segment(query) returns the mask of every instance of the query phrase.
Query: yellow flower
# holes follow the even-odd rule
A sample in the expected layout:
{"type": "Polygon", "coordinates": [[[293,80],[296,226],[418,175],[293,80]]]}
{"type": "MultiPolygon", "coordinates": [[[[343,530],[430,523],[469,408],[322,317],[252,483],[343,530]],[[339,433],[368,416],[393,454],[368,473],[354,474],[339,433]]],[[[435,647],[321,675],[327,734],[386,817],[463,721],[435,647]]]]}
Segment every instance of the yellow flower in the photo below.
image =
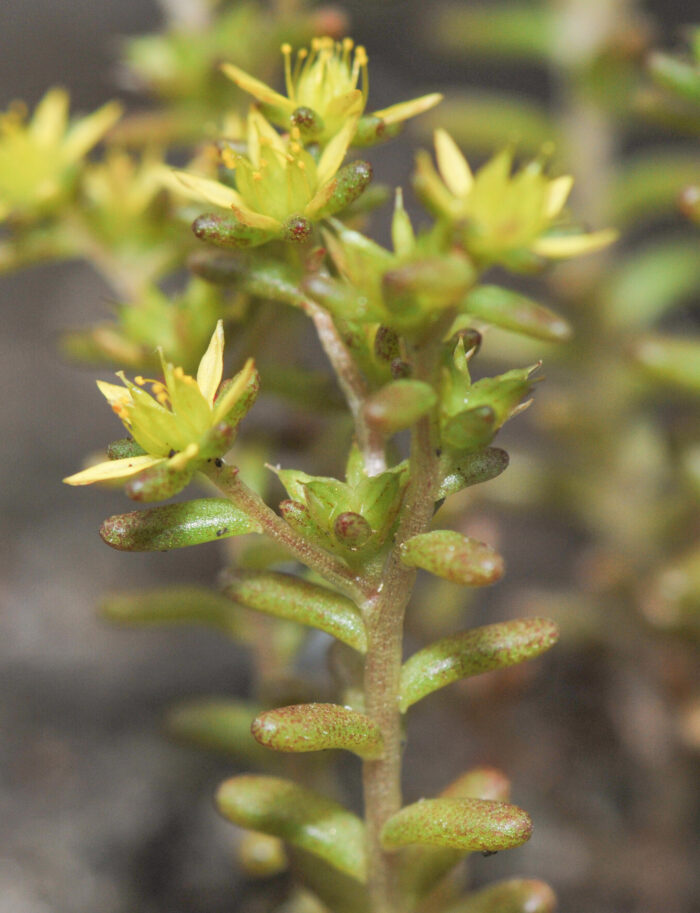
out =
{"type": "MultiPolygon", "coordinates": [[[[286,97],[232,64],[224,64],[222,69],[238,86],[264,104],[271,120],[284,128],[294,125],[300,126],[305,135],[322,145],[329,143],[349,118],[364,111],[368,94],[368,59],[364,46],[355,46],[349,37],[338,43],[328,36],[313,39],[310,51],[304,48],[297,52],[296,60],[292,62],[292,48],[288,43],[281,46],[285,67],[286,97]]],[[[411,101],[398,104],[373,113],[370,117],[388,126],[392,126],[431,108],[441,100],[441,94],[434,93],[411,101]]],[[[375,125],[369,142],[383,138],[375,125]]]]}
{"type": "Polygon", "coordinates": [[[224,337],[222,321],[219,321],[198,369],[196,379],[185,374],[183,369],[166,362],[160,350],[164,382],[137,377],[132,383],[121,372],[117,372],[124,386],[98,381],[98,387],[144,454],[104,462],[68,477],[63,481],[72,485],[85,485],[97,482],[124,480],[157,466],[166,466],[174,470],[186,470],[194,462],[220,455],[212,445],[211,433],[220,423],[230,421],[232,411],[241,403],[255,381],[254,363],[250,358],[242,370],[217,399],[216,394],[222,379],[224,337]]]}
{"type": "Polygon", "coordinates": [[[227,241],[234,246],[254,246],[275,237],[283,237],[289,240],[305,240],[311,229],[309,224],[336,212],[361,193],[371,178],[371,169],[365,162],[356,162],[343,169],[343,181],[338,181],[338,174],[357,123],[359,112],[348,118],[342,128],[325,148],[317,162],[301,143],[298,128],[293,128],[288,136],[281,136],[257,109],[251,109],[247,124],[247,150],[244,155],[224,145],[222,156],[224,165],[235,173],[236,188],[185,172],[169,172],[163,177],[169,187],[198,200],[204,200],[226,210],[235,217],[224,224],[215,222],[215,231],[227,237],[222,240],[207,235],[211,221],[204,217],[195,223],[195,232],[200,237],[228,246],[227,241]]]}
{"type": "Polygon", "coordinates": [[[58,199],[69,190],[77,172],[78,163],[120,117],[122,108],[116,103],[109,103],[86,117],[68,123],[68,94],[63,89],[55,88],[48,91],[37,107],[32,118],[27,123],[24,106],[17,103],[0,116],[0,222],[11,214],[41,209],[58,199]]]}
{"type": "Polygon", "coordinates": [[[570,175],[551,179],[543,173],[541,161],[534,161],[512,174],[512,151],[506,150],[495,156],[474,175],[466,159],[446,130],[438,129],[435,134],[437,172],[428,154],[418,155],[415,179],[416,190],[430,208],[443,218],[464,226],[463,239],[468,251],[485,260],[493,260],[512,252],[526,250],[538,256],[555,259],[571,257],[596,251],[613,242],[617,235],[613,229],[589,233],[578,232],[561,234],[549,231],[560,218],[573,183],[570,175]]]}

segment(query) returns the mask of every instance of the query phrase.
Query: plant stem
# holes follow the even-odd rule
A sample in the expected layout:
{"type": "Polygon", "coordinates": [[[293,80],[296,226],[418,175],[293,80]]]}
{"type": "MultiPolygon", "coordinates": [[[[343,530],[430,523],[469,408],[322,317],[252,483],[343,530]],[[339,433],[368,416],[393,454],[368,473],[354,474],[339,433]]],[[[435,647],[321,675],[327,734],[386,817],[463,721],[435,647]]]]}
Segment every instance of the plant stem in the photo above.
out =
{"type": "MultiPolygon", "coordinates": [[[[385,749],[384,757],[363,763],[363,779],[368,851],[368,887],[372,904],[372,913],[400,913],[397,885],[396,856],[383,850],[380,837],[385,821],[401,809],[401,716],[398,706],[405,611],[414,586],[415,570],[405,567],[400,559],[400,547],[403,542],[427,529],[432,518],[438,471],[438,455],[435,448],[437,415],[422,418],[413,429],[410,459],[411,473],[394,543],[374,598],[362,605],[368,636],[368,649],[365,665],[365,712],[381,728],[385,749]]],[[[415,376],[428,380],[433,380],[435,347],[423,353],[417,351],[414,364],[415,376]]]]}
{"type": "Polygon", "coordinates": [[[368,426],[364,417],[363,408],[368,392],[366,384],[353,358],[343,340],[329,313],[310,299],[306,299],[304,309],[313,322],[320,342],[333,368],[353,418],[359,447],[364,456],[365,468],[369,476],[376,476],[386,470],[384,438],[368,426]]]}
{"type": "Polygon", "coordinates": [[[370,596],[369,589],[344,562],[300,536],[253,491],[239,478],[236,468],[223,463],[219,465],[212,464],[207,473],[213,482],[232,503],[259,524],[266,535],[287,548],[299,561],[317,572],[344,594],[360,605],[370,596]]]}

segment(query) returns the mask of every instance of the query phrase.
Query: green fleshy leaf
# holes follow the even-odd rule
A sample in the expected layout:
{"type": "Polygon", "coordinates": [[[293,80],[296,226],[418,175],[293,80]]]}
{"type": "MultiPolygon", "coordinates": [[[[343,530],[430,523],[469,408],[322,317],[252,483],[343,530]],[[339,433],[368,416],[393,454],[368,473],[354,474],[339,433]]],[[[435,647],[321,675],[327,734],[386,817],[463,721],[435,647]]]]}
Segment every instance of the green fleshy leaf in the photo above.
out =
{"type": "Polygon", "coordinates": [[[274,234],[267,230],[254,227],[242,222],[234,215],[223,215],[219,213],[207,213],[200,216],[193,222],[192,229],[197,238],[218,247],[239,249],[255,247],[265,243],[273,238],[274,234]]]}
{"type": "Polygon", "coordinates": [[[332,913],[366,913],[371,907],[366,887],[316,857],[297,848],[290,848],[289,852],[293,870],[318,897],[332,913]]]}
{"type": "Polygon", "coordinates": [[[572,334],[572,328],[564,318],[526,297],[511,290],[492,285],[481,285],[468,294],[462,303],[460,310],[500,328],[545,341],[554,342],[568,340],[572,334]]]}
{"type": "Polygon", "coordinates": [[[387,308],[398,315],[414,306],[417,297],[421,299],[424,309],[439,309],[454,306],[474,283],[476,279],[476,272],[472,263],[466,256],[454,254],[439,257],[414,260],[386,271],[382,278],[382,287],[387,308]]]}
{"type": "Polygon", "coordinates": [[[236,535],[261,532],[259,526],[225,499],[206,498],[113,516],[104,521],[100,530],[101,537],[109,545],[116,549],[130,551],[161,551],[201,544],[236,535]]]}
{"type": "Polygon", "coordinates": [[[167,461],[150,468],[127,480],[124,487],[125,492],[130,499],[141,502],[149,502],[161,500],[166,500],[182,491],[190,482],[194,473],[194,464],[189,464],[182,468],[174,467],[167,461]]]}
{"type": "Polygon", "coordinates": [[[507,452],[499,448],[486,448],[486,449],[467,454],[448,454],[443,456],[442,467],[442,477],[436,498],[439,500],[470,486],[488,481],[500,475],[508,467],[509,459],[507,452]]]}
{"type": "Polygon", "coordinates": [[[404,663],[401,674],[400,697],[400,708],[403,713],[412,705],[434,691],[460,679],[496,669],[508,667],[538,656],[556,643],[559,633],[555,622],[545,618],[529,618],[489,625],[449,636],[417,652],[404,663]]]}
{"type": "Polygon", "coordinates": [[[697,239],[675,237],[671,240],[657,241],[637,249],[631,255],[611,269],[603,289],[604,314],[607,324],[616,327],[642,327],[653,323],[676,305],[694,294],[700,287],[700,262],[697,239]]]}
{"type": "Polygon", "coordinates": [[[471,586],[485,586],[496,582],[502,576],[504,568],[501,556],[491,547],[474,539],[466,537],[457,532],[445,530],[438,530],[415,536],[400,546],[401,561],[408,567],[418,567],[456,583],[471,586]]]}
{"type": "MultiPolygon", "coordinates": [[[[412,909],[421,898],[425,897],[448,872],[464,858],[464,851],[447,847],[408,846],[402,853],[400,867],[400,881],[402,893],[408,909],[412,909]]],[[[440,794],[440,798],[467,798],[507,802],[510,797],[510,781],[496,768],[480,767],[467,771],[446,787],[440,794]]]]}
{"type": "Polygon", "coordinates": [[[686,338],[655,335],[650,335],[637,340],[632,347],[632,355],[636,363],[651,377],[684,391],[695,394],[700,393],[700,337],[686,338]]]}
{"type": "Polygon", "coordinates": [[[698,178],[698,162],[696,153],[684,153],[675,149],[654,148],[651,152],[640,153],[627,160],[617,176],[612,188],[609,203],[612,220],[617,227],[623,228],[649,218],[659,218],[669,213],[677,211],[679,195],[684,186],[695,184],[698,178]]]}
{"type": "Polygon", "coordinates": [[[350,549],[360,549],[370,540],[373,532],[371,527],[363,516],[351,511],[340,514],[334,521],[333,528],[336,539],[344,546],[350,549]]]}
{"type": "Polygon", "coordinates": [[[191,700],[177,705],[168,712],[166,719],[166,732],[176,740],[207,750],[223,754],[244,762],[265,768],[275,767],[276,757],[257,743],[250,732],[251,722],[261,710],[260,705],[227,699],[208,698],[191,700]]]}
{"type": "Polygon", "coordinates": [[[279,506],[280,512],[290,527],[309,540],[318,544],[325,548],[331,548],[333,543],[328,532],[319,528],[312,518],[308,508],[305,503],[289,499],[281,502],[279,506]]]}
{"type": "Polygon", "coordinates": [[[233,778],[224,782],[219,788],[216,799],[218,808],[225,817],[240,826],[276,836],[305,851],[314,854],[342,872],[363,883],[366,877],[366,858],[364,826],[360,819],[336,803],[310,790],[280,778],[250,775],[233,778]]]}
{"type": "Polygon", "coordinates": [[[111,622],[129,625],[205,624],[221,629],[234,638],[246,640],[248,636],[247,628],[240,612],[229,599],[218,592],[197,586],[178,585],[142,591],[124,591],[107,595],[101,602],[101,614],[111,622]]]}
{"type": "Polygon", "coordinates": [[[366,422],[386,435],[408,428],[414,424],[434,406],[437,400],[437,394],[429,384],[415,380],[396,380],[386,385],[367,399],[364,406],[364,413],[366,422]]]}
{"type": "Polygon", "coordinates": [[[388,850],[414,844],[454,848],[467,852],[495,852],[519,846],[530,838],[532,831],[532,823],[528,814],[517,806],[497,801],[466,798],[425,799],[404,808],[385,823],[381,836],[382,845],[388,850]]]}
{"type": "Polygon", "coordinates": [[[144,455],[146,451],[135,441],[131,437],[126,437],[114,441],[107,446],[107,455],[110,460],[115,460],[134,457],[140,455],[144,455]]]}
{"type": "Polygon", "coordinates": [[[339,705],[323,703],[314,703],[289,706],[264,712],[254,720],[251,730],[253,736],[261,745],[283,752],[303,752],[333,749],[341,749],[351,751],[364,759],[375,760],[382,756],[383,746],[382,736],[378,726],[363,714],[339,705]]]}
{"type": "Polygon", "coordinates": [[[692,103],[700,104],[700,67],[666,54],[656,52],[650,55],[648,62],[648,69],[655,83],[660,86],[670,90],[675,94],[692,103]]]}
{"type": "Polygon", "coordinates": [[[467,897],[448,907],[444,913],[554,913],[556,906],[556,897],[550,887],[544,882],[536,880],[515,878],[499,882],[470,893],[467,897]]]}
{"type": "Polygon", "coordinates": [[[350,163],[341,168],[334,179],[331,194],[325,205],[318,213],[314,215],[314,219],[327,218],[342,210],[359,198],[370,183],[372,178],[372,166],[367,162],[359,160],[350,163]]]}
{"type": "Polygon", "coordinates": [[[479,450],[491,441],[498,429],[496,413],[490,405],[484,404],[458,413],[447,420],[443,426],[442,439],[445,444],[456,449],[468,451],[479,450]]]}
{"type": "Polygon", "coordinates": [[[367,636],[360,613],[352,601],[325,588],[286,574],[250,571],[231,578],[225,588],[226,594],[239,603],[249,608],[323,630],[362,653],[367,650],[367,636]]]}
{"type": "Polygon", "coordinates": [[[433,24],[435,40],[442,51],[457,53],[461,61],[466,53],[469,57],[502,58],[510,62],[514,60],[531,60],[538,62],[549,60],[554,46],[556,31],[553,11],[530,2],[511,2],[497,6],[484,3],[476,5],[453,4],[442,8],[433,24]]]}

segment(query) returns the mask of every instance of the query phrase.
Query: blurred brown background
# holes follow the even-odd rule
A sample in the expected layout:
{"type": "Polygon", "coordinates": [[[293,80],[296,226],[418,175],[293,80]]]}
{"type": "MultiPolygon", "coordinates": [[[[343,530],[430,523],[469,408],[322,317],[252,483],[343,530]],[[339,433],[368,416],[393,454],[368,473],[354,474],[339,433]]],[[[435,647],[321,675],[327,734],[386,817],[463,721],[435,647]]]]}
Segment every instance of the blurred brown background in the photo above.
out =
{"type": "MultiPolygon", "coordinates": [[[[168,743],[158,732],[164,709],[178,698],[211,693],[245,693],[248,669],[244,652],[203,631],[134,632],[109,629],[94,618],[95,601],[105,589],[173,579],[211,581],[220,566],[216,546],[148,556],[113,553],[100,542],[96,530],[103,516],[126,508],[121,494],[67,489],[59,479],[78,468],[85,454],[115,436],[114,420],[99,402],[90,372],[61,363],[55,351],[55,335],[63,328],[93,319],[109,293],[86,267],[63,264],[0,279],[3,330],[0,355],[3,543],[1,572],[0,658],[1,662],[0,913],[198,913],[266,909],[285,885],[279,880],[260,892],[237,878],[232,866],[234,833],[212,809],[211,794],[231,764],[168,743]]],[[[476,689],[460,716],[438,702],[417,711],[411,721],[406,794],[410,799],[435,790],[470,763],[490,762],[503,767],[516,783],[514,799],[534,814],[536,834],[524,849],[474,862],[476,885],[512,873],[544,878],[554,886],[566,913],[691,913],[698,904],[692,838],[698,796],[687,792],[695,761],[676,747],[660,696],[644,674],[642,653],[636,675],[589,652],[571,653],[565,645],[522,682],[522,702],[492,700],[481,717],[476,689]]],[[[139,0],[2,0],[0,7],[0,108],[16,97],[33,105],[51,83],[69,87],[76,110],[89,110],[114,95],[119,36],[155,29],[160,15],[156,3],[139,0]]],[[[367,45],[372,64],[372,103],[377,107],[447,83],[503,84],[508,77],[465,62],[446,65],[424,49],[419,21],[429,4],[414,2],[350,3],[354,35],[367,45]]],[[[518,543],[529,537],[549,556],[560,547],[561,529],[530,530],[520,519],[508,533],[514,575],[531,564],[518,543]]],[[[412,156],[405,140],[372,154],[380,180],[406,180],[412,156]]],[[[699,10],[688,2],[662,3],[647,4],[660,23],[660,41],[699,10]]],[[[536,73],[512,77],[542,93],[536,73]]]]}

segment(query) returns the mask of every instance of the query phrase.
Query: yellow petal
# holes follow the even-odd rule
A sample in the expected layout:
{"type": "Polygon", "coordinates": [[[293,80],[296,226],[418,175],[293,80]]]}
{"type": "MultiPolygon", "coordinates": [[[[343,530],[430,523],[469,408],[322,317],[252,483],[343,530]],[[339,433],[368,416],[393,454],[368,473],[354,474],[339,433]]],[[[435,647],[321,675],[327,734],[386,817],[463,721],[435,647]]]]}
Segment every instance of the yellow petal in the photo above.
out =
{"type": "Polygon", "coordinates": [[[129,391],[126,387],[98,380],[96,383],[100,391],[105,397],[111,406],[127,406],[131,401],[131,395],[129,391]]]}
{"type": "Polygon", "coordinates": [[[188,463],[198,455],[200,449],[197,443],[192,442],[182,451],[179,452],[169,459],[169,465],[176,470],[184,469],[188,463]]]}
{"type": "Polygon", "coordinates": [[[166,186],[195,200],[204,200],[222,208],[228,209],[244,205],[241,197],[236,191],[221,183],[182,171],[171,171],[167,169],[161,169],[161,180],[166,186]]]}
{"type": "MultiPolygon", "coordinates": [[[[267,120],[259,110],[255,108],[251,108],[248,117],[249,138],[250,137],[251,126],[257,134],[258,144],[263,137],[271,147],[278,151],[281,155],[285,155],[287,150],[284,141],[281,136],[267,120]]],[[[257,168],[258,161],[253,161],[257,168]]],[[[253,157],[249,156],[252,162],[253,157]]]]}
{"type": "Polygon", "coordinates": [[[545,207],[545,214],[548,220],[556,218],[562,210],[571,191],[573,184],[573,176],[565,175],[550,181],[548,186],[545,207]]]}
{"type": "Polygon", "coordinates": [[[122,113],[122,106],[116,102],[110,102],[88,116],[80,120],[73,126],[69,130],[62,145],[63,153],[67,160],[76,161],[88,152],[120,118],[122,113]]]}
{"type": "Polygon", "coordinates": [[[223,321],[219,320],[210,341],[208,348],[200,362],[197,373],[197,383],[203,395],[210,405],[213,406],[214,397],[221,381],[223,370],[223,358],[224,340],[223,321]]]}
{"type": "Polygon", "coordinates": [[[115,460],[111,460],[103,462],[63,479],[64,483],[76,486],[86,485],[104,481],[114,481],[128,478],[165,461],[165,458],[143,455],[115,460]]]}
{"type": "Polygon", "coordinates": [[[474,182],[472,173],[467,161],[450,135],[444,129],[440,128],[435,131],[435,145],[437,162],[440,173],[448,188],[456,197],[463,199],[469,194],[474,182]]]}
{"type": "Polygon", "coordinates": [[[534,242],[531,248],[537,255],[553,259],[563,259],[596,252],[608,246],[618,238],[618,232],[613,229],[606,229],[601,231],[585,234],[556,236],[548,237],[543,237],[534,242]]]}
{"type": "Polygon", "coordinates": [[[418,115],[432,108],[442,101],[443,97],[442,93],[433,93],[401,103],[398,103],[381,110],[373,112],[373,116],[380,118],[387,124],[398,123],[418,115]]]}
{"type": "Polygon", "coordinates": [[[225,63],[220,67],[224,73],[242,89],[264,103],[292,113],[296,106],[292,101],[274,90],[261,81],[253,77],[231,63],[225,63]]]}
{"type": "Polygon", "coordinates": [[[272,217],[259,213],[255,212],[244,205],[231,207],[234,215],[242,222],[251,227],[274,233],[278,233],[282,228],[282,223],[278,220],[272,217]]]}
{"type": "MultiPolygon", "coordinates": [[[[357,112],[347,120],[341,129],[326,146],[318,163],[317,176],[319,186],[324,185],[335,176],[344,159],[351,141],[354,136],[359,118],[359,107],[357,112]]],[[[361,101],[361,93],[358,93],[361,101]]]]}
{"type": "Polygon", "coordinates": [[[223,418],[233,407],[236,402],[240,397],[251,378],[255,369],[254,359],[250,358],[246,362],[243,368],[229,388],[217,403],[214,409],[213,424],[215,424],[223,418]]]}
{"type": "Polygon", "coordinates": [[[29,131],[39,144],[48,147],[57,145],[63,137],[67,123],[69,96],[65,89],[59,88],[53,88],[47,92],[37,106],[29,127],[29,131]]]}

